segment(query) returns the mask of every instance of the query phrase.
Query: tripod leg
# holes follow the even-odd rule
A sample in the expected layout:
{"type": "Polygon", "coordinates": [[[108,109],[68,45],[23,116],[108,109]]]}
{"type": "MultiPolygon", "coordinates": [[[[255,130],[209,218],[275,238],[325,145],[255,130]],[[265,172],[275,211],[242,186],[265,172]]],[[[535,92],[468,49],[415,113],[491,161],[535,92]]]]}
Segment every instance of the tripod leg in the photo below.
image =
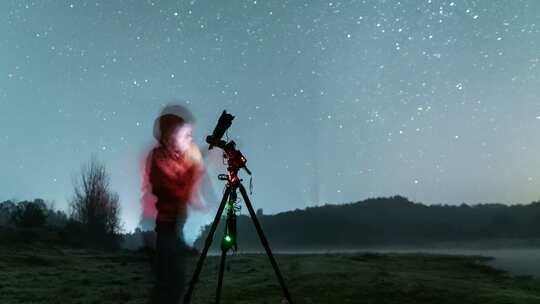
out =
{"type": "Polygon", "coordinates": [[[289,304],[293,304],[288,290],[286,286],[277,264],[270,249],[269,245],[254,211],[248,196],[244,187],[241,183],[239,187],[242,196],[247,207],[258,234],[262,244],[264,247],[269,258],[276,275],[282,288],[284,295],[287,300],[289,304]]]}
{"type": "Polygon", "coordinates": [[[191,300],[191,296],[198,278],[208,251],[213,239],[213,236],[217,227],[225,206],[229,195],[231,190],[231,187],[226,187],[226,189],[219,207],[215,217],[208,235],[205,241],[205,246],[200,256],[194,273],[192,278],[188,289],[184,297],[184,303],[189,304],[191,300]]]}
{"type": "Polygon", "coordinates": [[[215,303],[218,304],[220,303],[220,298],[222,286],[223,277],[225,265],[226,255],[226,250],[222,250],[219,273],[218,282],[216,293],[216,299],[215,303]]]}

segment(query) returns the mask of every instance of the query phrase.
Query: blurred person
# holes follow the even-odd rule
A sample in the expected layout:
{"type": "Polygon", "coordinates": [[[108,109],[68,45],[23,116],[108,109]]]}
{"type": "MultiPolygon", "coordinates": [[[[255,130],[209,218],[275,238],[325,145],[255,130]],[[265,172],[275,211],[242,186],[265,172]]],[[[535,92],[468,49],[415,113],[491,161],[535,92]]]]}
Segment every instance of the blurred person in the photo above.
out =
{"type": "MultiPolygon", "coordinates": [[[[193,118],[187,109],[181,106],[168,106],[162,112],[154,124],[154,136],[158,142],[146,157],[145,175],[144,179],[146,192],[143,196],[143,218],[155,218],[155,262],[154,267],[156,278],[151,303],[178,303],[182,296],[185,282],[184,275],[186,247],[183,236],[183,229],[188,213],[188,207],[199,211],[208,212],[209,208],[204,204],[199,192],[200,181],[207,176],[202,161],[202,155],[199,149],[192,139],[193,123],[193,118]]],[[[206,197],[215,200],[207,178],[205,178],[206,197]]]]}

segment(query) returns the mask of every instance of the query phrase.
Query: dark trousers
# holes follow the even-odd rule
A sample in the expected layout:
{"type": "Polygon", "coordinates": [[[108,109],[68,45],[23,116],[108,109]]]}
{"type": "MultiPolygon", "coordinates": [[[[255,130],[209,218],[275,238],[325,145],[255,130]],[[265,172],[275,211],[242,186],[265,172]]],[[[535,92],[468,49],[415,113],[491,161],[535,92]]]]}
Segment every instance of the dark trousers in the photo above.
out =
{"type": "Polygon", "coordinates": [[[156,252],[155,259],[156,281],[152,298],[152,303],[159,304],[178,304],[183,295],[184,286],[185,264],[183,245],[183,240],[180,239],[178,234],[174,232],[158,232],[156,238],[156,252]]]}

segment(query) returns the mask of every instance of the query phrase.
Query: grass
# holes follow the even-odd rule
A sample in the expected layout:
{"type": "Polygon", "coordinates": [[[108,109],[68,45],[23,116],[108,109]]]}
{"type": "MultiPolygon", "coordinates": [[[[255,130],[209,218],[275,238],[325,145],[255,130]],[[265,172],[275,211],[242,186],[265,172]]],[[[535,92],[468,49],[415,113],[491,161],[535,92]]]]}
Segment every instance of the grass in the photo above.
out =
{"type": "MultiPolygon", "coordinates": [[[[471,256],[400,254],[323,254],[319,255],[276,255],[277,260],[295,303],[412,303],[475,303],[540,303],[540,280],[527,276],[513,276],[484,264],[487,258],[471,256]]],[[[0,247],[0,303],[146,303],[152,286],[153,278],[148,257],[142,253],[126,251],[115,253],[73,249],[40,245],[23,245],[9,246],[5,244],[0,247]]],[[[228,255],[221,303],[282,303],[281,289],[266,255],[228,255]]],[[[192,303],[213,303],[220,257],[208,257],[195,290],[192,303]]],[[[191,274],[198,257],[188,258],[187,273],[191,274]]]]}

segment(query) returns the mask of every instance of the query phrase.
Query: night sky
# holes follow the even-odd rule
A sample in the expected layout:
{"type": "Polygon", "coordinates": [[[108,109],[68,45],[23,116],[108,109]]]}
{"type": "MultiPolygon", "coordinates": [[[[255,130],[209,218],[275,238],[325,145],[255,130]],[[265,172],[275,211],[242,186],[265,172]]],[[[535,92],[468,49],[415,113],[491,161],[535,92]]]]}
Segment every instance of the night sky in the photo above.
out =
{"type": "MultiPolygon", "coordinates": [[[[329,203],[347,203],[378,196],[400,195],[429,204],[488,203],[527,203],[540,198],[540,1],[316,1],[16,1],[0,1],[0,200],[45,198],[64,211],[73,192],[73,180],[92,154],[105,163],[111,178],[111,188],[120,195],[125,231],[134,230],[140,215],[140,162],[153,142],[152,124],[164,105],[175,102],[187,106],[197,119],[193,138],[205,149],[204,137],[211,132],[223,109],[236,116],[229,133],[248,159],[248,166],[254,172],[252,202],[267,214],[329,203]]],[[[202,223],[209,222],[214,213],[192,217],[186,229],[187,240],[193,239],[202,223]]],[[[210,167],[216,195],[221,198],[222,184],[214,176],[224,168],[214,164],[210,167]]]]}

